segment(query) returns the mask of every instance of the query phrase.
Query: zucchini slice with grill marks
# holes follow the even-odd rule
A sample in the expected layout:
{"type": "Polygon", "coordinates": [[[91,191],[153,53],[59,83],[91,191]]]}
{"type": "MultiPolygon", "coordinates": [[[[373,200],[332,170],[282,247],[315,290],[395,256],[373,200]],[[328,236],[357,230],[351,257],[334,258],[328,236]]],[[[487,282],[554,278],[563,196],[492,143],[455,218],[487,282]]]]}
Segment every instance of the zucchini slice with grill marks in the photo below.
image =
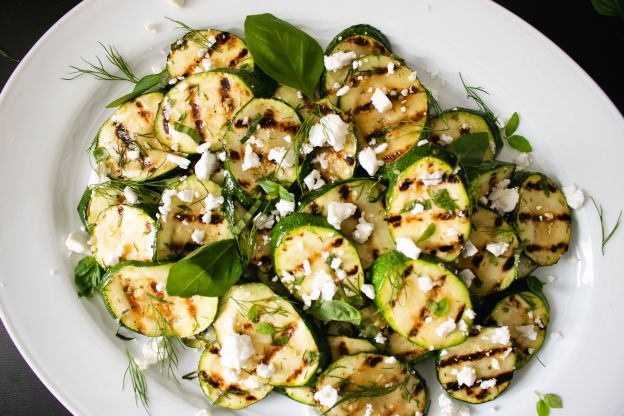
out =
{"type": "Polygon", "coordinates": [[[243,372],[236,376],[233,380],[227,377],[228,371],[221,363],[220,348],[218,344],[213,344],[204,350],[199,361],[198,376],[200,385],[204,393],[213,404],[224,408],[235,409],[242,409],[264,398],[272,391],[273,387],[267,384],[261,383],[256,376],[243,372]]]}
{"type": "Polygon", "coordinates": [[[312,101],[295,88],[284,85],[280,85],[273,94],[273,98],[283,101],[295,109],[303,121],[306,117],[314,107],[314,102],[312,101]]]}
{"type": "Polygon", "coordinates": [[[227,154],[226,167],[229,175],[233,181],[232,185],[234,193],[242,203],[249,206],[257,199],[266,197],[264,191],[258,186],[260,181],[264,179],[276,182],[286,187],[290,186],[297,178],[299,165],[296,159],[294,143],[295,136],[301,125],[299,117],[295,110],[287,104],[279,100],[258,98],[252,100],[235,115],[224,137],[224,146],[227,154]]]}
{"type": "Polygon", "coordinates": [[[411,369],[393,357],[371,353],[361,353],[354,355],[345,355],[332,364],[328,369],[319,376],[316,387],[317,391],[324,389],[335,389],[338,393],[338,400],[333,407],[324,406],[321,402],[317,404],[320,410],[329,416],[341,416],[354,415],[361,416],[373,414],[383,416],[412,416],[416,414],[426,414],[429,405],[428,392],[425,382],[416,371],[411,369]]]}
{"type": "Polygon", "coordinates": [[[350,236],[358,252],[363,268],[367,269],[371,266],[376,258],[387,251],[396,248],[385,218],[385,210],[382,199],[386,187],[375,180],[365,179],[350,179],[325,186],[302,199],[299,211],[327,217],[329,204],[333,202],[350,203],[356,205],[357,209],[354,215],[344,220],[341,224],[341,232],[345,235],[350,236]],[[372,224],[373,232],[365,239],[366,233],[362,234],[368,226],[364,223],[372,224]],[[359,224],[358,232],[354,234],[359,224]]]}
{"type": "Polygon", "coordinates": [[[482,112],[474,110],[462,108],[455,108],[443,112],[431,120],[431,133],[429,140],[434,143],[445,147],[449,146],[460,137],[467,134],[476,133],[487,133],[490,147],[484,154],[483,159],[485,161],[493,159],[502,148],[503,144],[498,128],[495,122],[486,114],[482,112]]]}
{"type": "Polygon", "coordinates": [[[209,180],[199,180],[195,174],[175,184],[176,185],[164,191],[161,207],[161,212],[157,237],[157,257],[158,261],[183,257],[202,245],[233,237],[222,206],[221,187],[209,180]]]}
{"type": "Polygon", "coordinates": [[[356,248],[342,234],[327,223],[322,217],[306,214],[294,214],[284,218],[273,229],[271,244],[273,251],[273,262],[277,276],[288,290],[308,308],[314,301],[338,299],[360,306],[364,301],[359,289],[364,282],[364,274],[356,248]]]}
{"type": "Polygon", "coordinates": [[[221,69],[192,75],[172,87],[164,97],[155,120],[154,130],[156,138],[167,147],[184,153],[197,153],[197,148],[200,144],[207,143],[211,150],[221,150],[221,140],[233,115],[256,95],[261,95],[267,92],[260,81],[251,73],[247,71],[230,69],[221,69]],[[190,135],[183,131],[188,129],[195,131],[190,135]]]}
{"type": "Polygon", "coordinates": [[[537,264],[523,254],[520,256],[518,268],[518,278],[523,278],[529,275],[539,267],[537,264]]]}
{"type": "Polygon", "coordinates": [[[524,172],[515,178],[512,183],[519,188],[519,202],[513,215],[518,231],[519,240],[525,242],[524,254],[537,264],[543,266],[555,264],[568,249],[571,230],[571,220],[570,211],[563,193],[553,181],[543,174],[530,172],[524,172]]]}
{"type": "Polygon", "coordinates": [[[441,264],[420,259],[412,260],[393,250],[381,256],[375,263],[372,270],[372,277],[376,290],[376,304],[393,330],[420,346],[432,350],[457,345],[465,340],[474,316],[468,290],[461,281],[441,264]]]}
{"type": "Polygon", "coordinates": [[[158,112],[159,105],[163,99],[163,93],[155,92],[142,95],[120,106],[102,126],[97,135],[95,149],[93,153],[97,163],[104,164],[104,169],[110,178],[140,181],[158,178],[173,171],[179,167],[167,159],[169,149],[162,145],[154,136],[154,121],[158,112]]]}
{"type": "Polygon", "coordinates": [[[181,79],[193,74],[219,68],[239,68],[254,69],[254,61],[244,41],[231,33],[214,29],[192,31],[172,44],[166,62],[166,69],[171,79],[181,79]]]}
{"type": "Polygon", "coordinates": [[[402,237],[412,239],[423,252],[433,255],[445,261],[453,261],[459,254],[470,232],[470,222],[469,217],[470,201],[465,188],[459,176],[455,173],[456,159],[452,154],[441,148],[428,145],[415,148],[396,165],[399,173],[391,182],[386,195],[387,222],[395,240],[402,237]]]}
{"type": "Polygon", "coordinates": [[[516,368],[518,369],[524,366],[541,348],[545,339],[546,331],[549,321],[549,310],[548,305],[532,292],[525,291],[510,295],[499,301],[486,320],[487,322],[497,326],[508,326],[516,356],[516,368]]]}
{"type": "Polygon", "coordinates": [[[468,339],[463,343],[438,353],[436,361],[436,370],[438,379],[443,388],[454,398],[463,401],[476,404],[493,400],[498,396],[508,387],[515,368],[516,357],[510,340],[500,339],[497,334],[498,328],[488,327],[487,328],[473,329],[468,339]]]}
{"type": "Polygon", "coordinates": [[[393,331],[388,337],[387,353],[396,357],[410,364],[415,364],[423,361],[433,356],[433,352],[426,348],[424,348],[393,331]]]}
{"type": "MultiPolygon", "coordinates": [[[[385,35],[377,29],[367,24],[357,24],[344,30],[334,37],[326,49],[325,55],[330,56],[338,52],[348,53],[353,51],[357,57],[368,55],[389,55],[391,52],[391,47],[389,42],[385,35]]],[[[330,97],[333,103],[337,101],[336,93],[346,82],[352,65],[348,65],[334,71],[325,70],[321,78],[321,93],[330,97]]]]}
{"type": "Polygon", "coordinates": [[[114,266],[123,261],[130,261],[149,262],[153,260],[155,255],[157,224],[155,219],[144,209],[127,205],[118,205],[109,207],[100,213],[95,224],[92,229],[91,244],[93,255],[99,264],[106,268],[114,266]]]}
{"type": "Polygon", "coordinates": [[[302,387],[287,387],[283,389],[284,394],[291,399],[300,403],[312,406],[316,404],[314,397],[316,391],[314,386],[304,386],[302,387]]]}
{"type": "Polygon", "coordinates": [[[330,336],[328,339],[332,360],[333,361],[337,361],[341,356],[348,355],[352,355],[364,352],[377,352],[377,348],[372,343],[365,339],[361,339],[344,336],[330,336]]]}
{"type": "Polygon", "coordinates": [[[474,167],[468,166],[464,167],[468,186],[468,191],[471,197],[475,201],[487,196],[497,184],[506,179],[511,179],[515,171],[515,164],[503,162],[496,160],[491,160],[474,167]]]}
{"type": "Polygon", "coordinates": [[[105,277],[102,292],[104,302],[112,315],[128,328],[148,336],[159,336],[163,335],[183,337],[189,337],[204,331],[214,320],[217,310],[218,298],[212,297],[195,296],[188,298],[183,298],[167,295],[166,286],[169,271],[174,264],[144,264],[131,262],[120,265],[110,270],[105,277]]]}
{"type": "Polygon", "coordinates": [[[520,244],[511,225],[496,213],[485,208],[478,207],[471,215],[471,233],[468,241],[477,249],[476,253],[464,253],[455,260],[455,265],[462,269],[468,269],[476,276],[469,287],[470,292],[478,296],[484,296],[507,288],[516,279],[518,272],[518,255],[517,250],[520,244]]]}
{"type": "MultiPolygon", "coordinates": [[[[310,111],[311,125],[309,137],[317,136],[321,134],[331,141],[341,142],[335,146],[328,143],[320,147],[315,147],[306,159],[306,163],[303,169],[302,177],[306,177],[313,168],[320,172],[322,179],[328,183],[353,177],[356,166],[356,157],[358,142],[351,117],[337,108],[327,98],[315,103],[310,111]],[[343,143],[338,137],[343,126],[346,130],[343,143]],[[338,129],[336,121],[344,123],[338,129]],[[335,116],[341,117],[339,120],[335,116]]],[[[310,145],[305,143],[303,147],[310,145]]]]}
{"type": "Polygon", "coordinates": [[[325,360],[327,353],[320,338],[314,333],[315,329],[307,323],[290,302],[278,296],[266,285],[259,283],[250,283],[232,287],[221,299],[218,315],[214,323],[215,332],[220,345],[224,348],[224,342],[229,338],[247,337],[253,346],[253,353],[242,365],[241,371],[256,375],[268,384],[275,386],[305,386],[325,360]],[[259,365],[271,367],[273,371],[259,371],[259,365]]]}
{"type": "Polygon", "coordinates": [[[351,115],[354,121],[361,148],[371,146],[379,148],[377,158],[387,164],[391,164],[406,154],[413,145],[425,138],[428,133],[428,94],[412,71],[400,60],[388,56],[368,55],[357,60],[362,64],[351,74],[347,84],[350,90],[339,98],[339,107],[351,115]],[[372,95],[383,93],[393,105],[382,113],[372,103],[372,95]]]}

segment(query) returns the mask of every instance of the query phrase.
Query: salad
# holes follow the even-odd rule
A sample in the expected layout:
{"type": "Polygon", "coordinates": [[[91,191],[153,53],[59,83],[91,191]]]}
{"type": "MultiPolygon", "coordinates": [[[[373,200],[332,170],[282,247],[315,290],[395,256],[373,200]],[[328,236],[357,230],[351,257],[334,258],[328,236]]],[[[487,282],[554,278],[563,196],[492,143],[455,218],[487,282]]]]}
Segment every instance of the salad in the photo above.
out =
{"type": "MultiPolygon", "coordinates": [[[[275,391],[328,415],[427,415],[431,400],[419,363],[433,361],[438,382],[446,393],[434,400],[445,415],[470,414],[462,402],[478,404],[494,400],[510,386],[514,374],[538,354],[548,332],[549,303],[533,270],[557,263],[568,248],[572,224],[570,208],[583,204],[583,192],[572,187],[563,190],[545,174],[528,170],[532,148],[527,138],[516,134],[520,117],[515,113],[504,126],[482,99],[484,89],[463,84],[477,108],[443,108],[404,59],[394,54],[386,36],[366,23],[352,26],[337,34],[324,51],[307,33],[269,14],[246,17],[245,38],[217,29],[197,30],[177,21],[186,33],[171,45],[164,70],[138,79],[114,47],[106,47],[107,58],[118,70],[106,70],[102,63],[75,70],[71,77],[91,74],[101,79],[131,81],[135,89],[110,104],[113,112],[98,131],[91,149],[96,171],[77,208],[89,241],[72,232],[66,243],[71,250],[88,254],[77,264],[75,279],[81,297],[99,293],[120,330],[115,334],[123,341],[146,336],[142,357],[128,353],[128,372],[138,403],[149,406],[144,370],[159,362],[164,375],[176,377],[178,357],[186,347],[202,350],[196,372],[182,378],[195,380],[212,405],[242,410],[275,391]],[[497,159],[504,143],[521,151],[514,163],[497,159]]],[[[550,397],[552,408],[561,403],[550,397]]]]}

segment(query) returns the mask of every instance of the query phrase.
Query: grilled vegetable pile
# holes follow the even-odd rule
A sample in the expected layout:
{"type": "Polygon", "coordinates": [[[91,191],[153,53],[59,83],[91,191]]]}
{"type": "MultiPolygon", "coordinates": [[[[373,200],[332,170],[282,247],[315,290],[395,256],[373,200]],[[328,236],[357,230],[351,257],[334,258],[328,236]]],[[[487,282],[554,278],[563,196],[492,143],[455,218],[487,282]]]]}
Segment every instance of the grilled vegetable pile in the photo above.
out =
{"type": "Polygon", "coordinates": [[[555,264],[568,249],[572,220],[566,199],[554,179],[496,158],[516,126],[508,126],[506,133],[472,87],[465,87],[480,109],[456,108],[443,110],[406,61],[394,54],[386,36],[368,24],[349,27],[334,37],[324,53],[312,38],[289,24],[270,15],[249,16],[245,24],[246,40],[221,30],[190,30],[171,46],[161,83],[120,103],[98,133],[92,150],[100,179],[86,189],[78,209],[89,239],[92,256],[82,260],[77,280],[90,273],[110,312],[123,328],[169,343],[158,359],[172,359],[173,338],[190,347],[203,349],[196,374],[202,391],[214,405],[235,409],[247,407],[275,391],[331,415],[425,415],[429,407],[428,388],[414,365],[431,358],[440,384],[452,398],[473,404],[493,400],[510,386],[515,371],[532,359],[545,341],[550,309],[538,280],[529,274],[537,267],[555,264]],[[271,31],[299,39],[304,49],[301,57],[284,57],[279,43],[266,41],[271,31]],[[286,70],[278,64],[286,58],[298,61],[286,70]]]}

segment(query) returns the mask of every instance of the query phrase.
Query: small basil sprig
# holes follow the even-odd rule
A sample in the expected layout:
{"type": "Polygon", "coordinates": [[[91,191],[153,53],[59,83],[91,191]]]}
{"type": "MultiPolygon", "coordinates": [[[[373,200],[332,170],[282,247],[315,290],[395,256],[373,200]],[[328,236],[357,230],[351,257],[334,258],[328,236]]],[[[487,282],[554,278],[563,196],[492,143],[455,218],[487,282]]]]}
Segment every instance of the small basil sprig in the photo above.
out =
{"type": "Polygon", "coordinates": [[[429,191],[429,195],[435,204],[440,207],[448,211],[453,211],[459,208],[458,207],[455,201],[450,194],[447,189],[444,189],[436,191],[429,191]]]}
{"type": "Polygon", "coordinates": [[[289,23],[270,14],[263,14],[247,16],[244,24],[245,36],[249,50],[260,68],[272,78],[280,83],[294,88],[301,91],[309,98],[314,99],[315,95],[315,90],[323,70],[323,51],[316,40],[301,30],[289,23]]]}
{"type": "Polygon", "coordinates": [[[200,145],[203,141],[203,139],[197,130],[194,129],[181,123],[176,121],[173,126],[175,130],[179,132],[187,135],[193,140],[200,145]]]}
{"type": "Polygon", "coordinates": [[[275,182],[267,180],[263,180],[259,182],[259,185],[267,195],[272,198],[279,198],[290,202],[294,202],[294,195],[288,191],[285,187],[275,182]]]}
{"type": "Polygon", "coordinates": [[[143,94],[156,87],[160,87],[164,83],[168,76],[165,70],[164,70],[159,73],[147,75],[138,80],[132,92],[128,93],[117,99],[108,104],[105,108],[114,108],[143,94]]]}
{"type": "Polygon", "coordinates": [[[523,136],[514,134],[517,129],[519,125],[520,118],[518,113],[514,112],[506,124],[504,128],[506,139],[511,147],[521,152],[527,153],[532,152],[532,147],[529,141],[523,136]]]}
{"type": "Polygon", "coordinates": [[[549,416],[551,409],[559,409],[563,408],[563,404],[562,400],[560,396],[555,394],[546,394],[542,395],[541,392],[535,392],[540,399],[536,404],[536,408],[538,416],[549,416]]]}
{"type": "Polygon", "coordinates": [[[415,243],[419,243],[424,241],[430,238],[435,233],[436,229],[436,225],[432,222],[425,230],[415,243]]]}
{"type": "Polygon", "coordinates": [[[361,321],[361,315],[358,310],[346,302],[339,300],[334,300],[330,301],[317,301],[305,312],[324,322],[335,321],[348,322],[358,326],[361,321]]]}
{"type": "Polygon", "coordinates": [[[476,166],[483,162],[484,155],[489,148],[489,138],[486,132],[481,132],[479,133],[472,133],[466,134],[460,137],[451,144],[450,150],[457,155],[460,163],[466,166],[476,166]]]}
{"type": "Polygon", "coordinates": [[[169,272],[166,289],[168,294],[172,296],[189,297],[196,295],[212,297],[222,296],[241,276],[243,267],[235,240],[228,239],[214,242],[199,248],[173,265],[169,272]]]}
{"type": "Polygon", "coordinates": [[[79,297],[85,296],[86,297],[91,297],[96,289],[98,288],[101,282],[103,271],[93,256],[88,256],[81,259],[75,267],[74,279],[77,291],[79,297]]]}

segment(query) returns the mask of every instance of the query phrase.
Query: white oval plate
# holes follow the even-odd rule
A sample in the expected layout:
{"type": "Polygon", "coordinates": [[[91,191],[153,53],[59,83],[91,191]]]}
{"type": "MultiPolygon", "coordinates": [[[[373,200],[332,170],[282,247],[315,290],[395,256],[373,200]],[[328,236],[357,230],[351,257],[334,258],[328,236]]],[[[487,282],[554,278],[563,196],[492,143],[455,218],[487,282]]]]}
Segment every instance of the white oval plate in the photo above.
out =
{"type": "MultiPolygon", "coordinates": [[[[191,0],[179,10],[164,0],[94,0],[83,2],[50,29],[17,68],[0,97],[0,176],[3,180],[0,215],[0,315],[19,350],[46,385],[74,415],[145,415],[136,405],[130,388],[122,392],[122,378],[126,365],[124,347],[139,350],[137,341],[126,344],[114,336],[115,324],[98,300],[77,299],[71,275],[77,258],[67,256],[63,243],[65,236],[80,226],[75,207],[88,179],[87,147],[99,126],[110,113],[103,105],[129,90],[129,84],[99,82],[88,78],[62,82],[69,66],[103,53],[96,42],[115,45],[141,75],[149,72],[151,66],[162,67],[165,58],[162,52],[179,34],[163,16],[175,18],[196,27],[213,27],[241,33],[245,15],[269,11],[298,25],[325,45],[340,29],[355,23],[371,23],[388,35],[397,53],[406,58],[425,84],[438,90],[443,105],[468,104],[457,74],[461,72],[469,84],[483,86],[490,92],[487,102],[505,118],[517,110],[522,118],[520,133],[531,139],[534,149],[535,166],[564,184],[575,182],[606,207],[610,225],[624,203],[621,168],[624,151],[624,119],[596,84],[566,55],[536,30],[494,3],[484,0],[393,1],[386,6],[354,0],[316,0],[311,4],[283,0],[266,3],[232,0],[225,3],[191,0]],[[157,21],[159,33],[147,33],[144,24],[157,21]]],[[[624,361],[619,351],[622,341],[620,301],[624,296],[620,257],[624,251],[624,231],[615,236],[603,257],[600,251],[600,224],[591,202],[575,212],[571,252],[580,260],[571,262],[568,254],[558,266],[538,271],[538,275],[554,274],[558,279],[546,288],[552,307],[551,331],[561,331],[562,339],[549,338],[539,357],[546,367],[534,360],[516,375],[509,390],[493,403],[474,407],[482,415],[495,405],[504,415],[535,415],[536,391],[560,393],[565,403],[564,415],[587,415],[599,408],[602,415],[620,414],[624,404],[621,388],[624,361]]],[[[148,378],[152,415],[192,415],[208,405],[195,382],[174,383],[159,376],[157,368],[151,368],[148,378]]],[[[276,394],[240,413],[283,415],[301,414],[304,407],[276,394]]],[[[420,369],[428,381],[432,399],[431,415],[438,415],[437,398],[440,392],[430,364],[420,369]]],[[[194,369],[198,354],[188,353],[179,367],[181,375],[194,369]]]]}

